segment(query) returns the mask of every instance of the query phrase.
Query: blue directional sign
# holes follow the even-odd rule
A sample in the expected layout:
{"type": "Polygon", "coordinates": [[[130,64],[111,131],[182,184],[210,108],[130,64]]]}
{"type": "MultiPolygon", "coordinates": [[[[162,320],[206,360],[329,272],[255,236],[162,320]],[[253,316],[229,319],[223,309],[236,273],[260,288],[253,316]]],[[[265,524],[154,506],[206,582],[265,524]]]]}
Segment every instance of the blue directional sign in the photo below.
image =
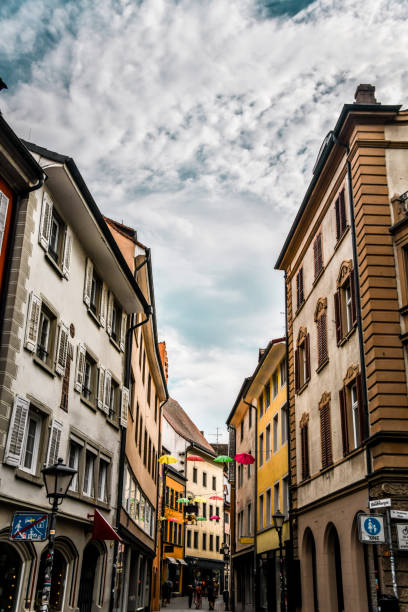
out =
{"type": "Polygon", "coordinates": [[[13,516],[9,539],[15,541],[43,541],[47,539],[48,535],[48,513],[32,513],[16,512],[13,516]]]}
{"type": "Polygon", "coordinates": [[[361,514],[358,516],[359,534],[359,538],[362,543],[385,543],[384,516],[379,514],[361,514]]]}

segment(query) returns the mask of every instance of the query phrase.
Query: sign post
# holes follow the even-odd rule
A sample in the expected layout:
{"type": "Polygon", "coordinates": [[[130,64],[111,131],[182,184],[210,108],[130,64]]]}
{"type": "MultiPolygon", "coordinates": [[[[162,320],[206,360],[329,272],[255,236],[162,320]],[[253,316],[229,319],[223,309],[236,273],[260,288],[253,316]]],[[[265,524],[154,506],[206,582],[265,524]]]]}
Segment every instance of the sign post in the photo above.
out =
{"type": "Polygon", "coordinates": [[[398,592],[396,574],[395,562],[394,551],[392,541],[391,523],[390,516],[390,511],[388,506],[386,509],[386,515],[388,538],[388,543],[390,554],[390,564],[392,580],[394,596],[398,599],[398,592]]]}
{"type": "Polygon", "coordinates": [[[48,537],[48,523],[49,515],[45,513],[19,512],[15,512],[12,521],[10,531],[9,539],[13,541],[45,541],[48,537]]]}

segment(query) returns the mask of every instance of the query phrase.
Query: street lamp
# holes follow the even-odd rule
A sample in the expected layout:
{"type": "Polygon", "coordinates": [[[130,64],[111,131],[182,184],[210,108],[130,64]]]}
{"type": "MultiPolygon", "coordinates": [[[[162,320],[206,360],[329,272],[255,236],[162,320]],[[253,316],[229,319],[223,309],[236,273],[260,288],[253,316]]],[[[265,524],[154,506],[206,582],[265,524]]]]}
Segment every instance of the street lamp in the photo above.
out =
{"type": "Polygon", "coordinates": [[[78,471],[68,466],[63,463],[63,459],[59,458],[57,463],[42,470],[43,479],[46,488],[46,492],[49,502],[52,506],[49,528],[49,538],[44,575],[44,581],[41,600],[40,612],[48,612],[49,606],[51,587],[51,578],[53,565],[55,538],[56,515],[58,511],[58,507],[62,502],[66,495],[73,477],[78,471]]]}
{"type": "Polygon", "coordinates": [[[279,550],[280,572],[280,598],[281,604],[280,606],[281,612],[286,612],[285,585],[284,568],[283,559],[282,536],[282,532],[283,526],[285,519],[285,515],[278,510],[272,517],[274,526],[278,534],[279,542],[279,550]]]}

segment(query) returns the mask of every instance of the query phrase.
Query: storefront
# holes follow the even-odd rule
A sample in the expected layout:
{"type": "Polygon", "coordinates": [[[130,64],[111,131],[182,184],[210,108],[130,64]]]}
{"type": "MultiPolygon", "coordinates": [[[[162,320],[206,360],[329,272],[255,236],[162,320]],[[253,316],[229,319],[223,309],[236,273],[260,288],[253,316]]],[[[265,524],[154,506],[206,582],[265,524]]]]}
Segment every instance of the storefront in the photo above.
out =
{"type": "Polygon", "coordinates": [[[224,587],[224,563],[196,557],[186,557],[187,566],[186,569],[187,579],[184,584],[184,592],[186,592],[186,587],[190,584],[194,584],[198,582],[203,582],[206,586],[209,582],[213,582],[216,586],[218,594],[222,594],[224,587]]]}

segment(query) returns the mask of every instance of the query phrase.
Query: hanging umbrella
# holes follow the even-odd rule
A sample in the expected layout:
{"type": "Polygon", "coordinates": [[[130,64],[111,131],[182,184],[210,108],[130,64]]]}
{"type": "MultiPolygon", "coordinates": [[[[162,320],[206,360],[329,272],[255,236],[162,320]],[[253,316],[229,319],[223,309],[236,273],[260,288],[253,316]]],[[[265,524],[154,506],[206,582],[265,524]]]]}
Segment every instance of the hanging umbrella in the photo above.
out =
{"type": "Polygon", "coordinates": [[[178,461],[177,458],[174,457],[170,455],[162,455],[162,456],[158,458],[158,462],[162,464],[168,464],[175,463],[178,461]]]}
{"type": "Polygon", "coordinates": [[[221,455],[214,458],[214,462],[225,463],[232,462],[233,460],[231,457],[223,455],[221,455]]]}
{"type": "Polygon", "coordinates": [[[205,517],[197,517],[197,519],[195,520],[200,521],[205,521],[208,519],[205,517]]]}
{"type": "Polygon", "coordinates": [[[220,516],[216,515],[212,515],[211,517],[210,515],[210,520],[220,520],[220,516]]]}
{"type": "Polygon", "coordinates": [[[184,498],[182,497],[178,499],[177,498],[177,503],[188,503],[190,500],[188,498],[184,498]]]}
{"type": "Polygon", "coordinates": [[[205,503],[207,501],[206,498],[197,496],[191,501],[194,503],[205,503]]]}
{"type": "Polygon", "coordinates": [[[223,497],[215,495],[209,497],[210,500],[216,500],[223,501],[223,497]]]}
{"type": "Polygon", "coordinates": [[[176,518],[170,517],[169,516],[168,521],[174,522],[178,522],[176,518]]]}
{"type": "Polygon", "coordinates": [[[162,521],[168,520],[167,519],[167,517],[161,516],[159,520],[162,521]]]}
{"type": "Polygon", "coordinates": [[[205,460],[202,457],[198,456],[191,455],[186,458],[187,461],[199,461],[203,462],[205,460]]]}
{"type": "Polygon", "coordinates": [[[248,453],[240,453],[235,455],[235,461],[242,464],[247,465],[254,464],[255,460],[254,456],[248,453]]]}

